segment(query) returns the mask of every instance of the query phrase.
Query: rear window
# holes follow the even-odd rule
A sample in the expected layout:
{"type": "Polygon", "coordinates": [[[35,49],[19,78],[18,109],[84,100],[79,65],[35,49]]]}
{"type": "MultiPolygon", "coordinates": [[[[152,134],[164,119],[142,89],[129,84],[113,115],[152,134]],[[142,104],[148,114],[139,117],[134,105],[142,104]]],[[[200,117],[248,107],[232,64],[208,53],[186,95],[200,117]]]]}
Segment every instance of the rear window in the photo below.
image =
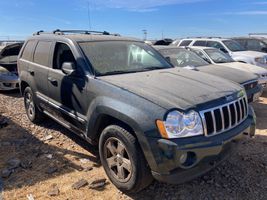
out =
{"type": "Polygon", "coordinates": [[[183,40],[180,44],[179,46],[186,46],[191,45],[189,44],[193,41],[191,40],[183,40]]]}
{"type": "Polygon", "coordinates": [[[31,40],[29,41],[28,41],[23,51],[21,58],[29,61],[32,61],[32,55],[33,49],[35,45],[35,41],[31,40]]]}

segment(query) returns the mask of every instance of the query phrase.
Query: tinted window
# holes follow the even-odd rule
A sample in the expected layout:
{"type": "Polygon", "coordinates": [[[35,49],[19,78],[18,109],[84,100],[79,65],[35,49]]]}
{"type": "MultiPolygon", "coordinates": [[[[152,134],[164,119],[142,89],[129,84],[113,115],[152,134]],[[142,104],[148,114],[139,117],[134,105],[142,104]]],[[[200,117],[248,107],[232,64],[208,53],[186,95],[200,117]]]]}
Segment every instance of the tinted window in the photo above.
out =
{"type": "Polygon", "coordinates": [[[64,62],[71,62],[76,64],[76,61],[74,56],[69,46],[63,43],[57,43],[55,49],[53,60],[53,68],[56,69],[61,69],[64,62]]]}
{"type": "Polygon", "coordinates": [[[34,57],[34,62],[41,65],[46,66],[48,66],[49,59],[49,55],[50,49],[52,42],[43,41],[39,41],[37,45],[35,50],[34,57]]]}
{"type": "Polygon", "coordinates": [[[183,40],[180,44],[179,46],[186,46],[191,45],[189,44],[193,41],[191,40],[183,40]]]}
{"type": "Polygon", "coordinates": [[[33,49],[35,45],[35,41],[31,40],[29,41],[28,41],[24,49],[21,57],[26,60],[31,61],[32,61],[32,55],[33,49]]]}
{"type": "Polygon", "coordinates": [[[206,46],[206,41],[197,41],[192,45],[195,46],[206,46]]]}
{"type": "Polygon", "coordinates": [[[101,41],[99,42],[83,42],[79,43],[84,53],[88,59],[91,63],[95,71],[96,75],[105,75],[127,73],[153,70],[158,69],[164,69],[172,67],[165,59],[161,57],[159,53],[150,46],[146,44],[140,42],[124,41],[107,41],[103,42],[101,41]]]}

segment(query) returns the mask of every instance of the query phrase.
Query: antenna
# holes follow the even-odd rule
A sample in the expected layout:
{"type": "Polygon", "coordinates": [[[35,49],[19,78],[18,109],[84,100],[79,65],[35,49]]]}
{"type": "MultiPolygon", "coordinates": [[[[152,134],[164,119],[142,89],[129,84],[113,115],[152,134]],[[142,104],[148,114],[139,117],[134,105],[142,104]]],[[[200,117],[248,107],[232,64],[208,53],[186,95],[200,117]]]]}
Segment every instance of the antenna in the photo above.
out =
{"type": "Polygon", "coordinates": [[[88,16],[88,20],[89,30],[92,30],[91,22],[91,18],[90,7],[90,1],[88,0],[87,5],[87,10],[88,8],[87,12],[88,16]]]}

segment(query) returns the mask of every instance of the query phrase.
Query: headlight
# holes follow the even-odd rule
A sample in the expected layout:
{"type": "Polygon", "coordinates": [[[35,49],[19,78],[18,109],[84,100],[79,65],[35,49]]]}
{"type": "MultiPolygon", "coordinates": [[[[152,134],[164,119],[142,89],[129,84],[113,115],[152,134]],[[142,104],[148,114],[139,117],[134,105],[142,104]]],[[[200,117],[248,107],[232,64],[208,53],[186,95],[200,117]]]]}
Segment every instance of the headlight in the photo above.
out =
{"type": "Polygon", "coordinates": [[[256,59],[255,57],[255,62],[261,63],[262,64],[266,64],[266,58],[262,57],[257,57],[256,59]]]}
{"type": "Polygon", "coordinates": [[[159,120],[157,121],[157,125],[162,136],[162,137],[167,138],[181,138],[195,136],[199,135],[203,135],[203,129],[201,121],[201,119],[198,113],[194,111],[191,111],[185,114],[175,110],[176,111],[171,111],[167,116],[165,121],[163,121],[163,122],[159,120]]]}

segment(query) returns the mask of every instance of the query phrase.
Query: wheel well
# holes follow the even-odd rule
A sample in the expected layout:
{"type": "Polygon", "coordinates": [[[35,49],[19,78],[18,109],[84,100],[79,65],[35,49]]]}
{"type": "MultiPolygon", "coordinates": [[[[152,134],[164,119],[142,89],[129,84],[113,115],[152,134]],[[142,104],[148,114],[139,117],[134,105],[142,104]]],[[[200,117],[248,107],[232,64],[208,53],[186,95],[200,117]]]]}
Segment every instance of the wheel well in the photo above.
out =
{"type": "Polygon", "coordinates": [[[27,82],[23,81],[21,81],[20,86],[21,93],[23,96],[24,90],[27,89],[25,88],[29,86],[27,82]]]}
{"type": "Polygon", "coordinates": [[[105,128],[110,125],[115,124],[116,124],[122,127],[128,131],[135,137],[136,137],[135,130],[134,132],[133,128],[124,122],[120,120],[109,115],[104,114],[100,116],[99,116],[96,122],[96,134],[95,141],[97,141],[98,142],[100,135],[105,128]]]}

